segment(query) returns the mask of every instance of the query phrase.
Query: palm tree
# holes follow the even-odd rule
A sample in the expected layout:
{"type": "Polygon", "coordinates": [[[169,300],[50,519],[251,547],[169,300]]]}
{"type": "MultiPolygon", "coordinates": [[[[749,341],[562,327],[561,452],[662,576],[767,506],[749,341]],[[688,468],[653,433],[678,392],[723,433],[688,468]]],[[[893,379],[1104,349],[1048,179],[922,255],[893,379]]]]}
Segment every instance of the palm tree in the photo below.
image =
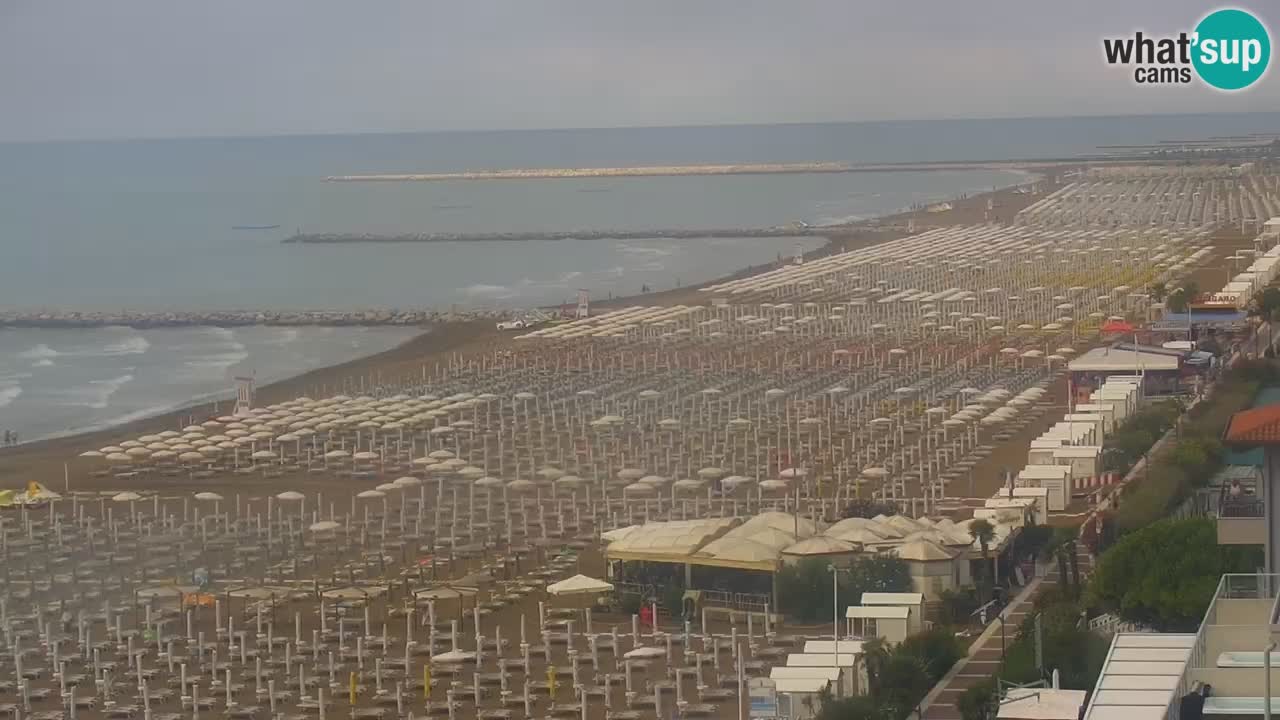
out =
{"type": "Polygon", "coordinates": [[[874,699],[879,697],[881,689],[881,679],[884,668],[890,657],[889,649],[883,638],[878,637],[864,639],[862,650],[868,678],[867,694],[874,699]]]}
{"type": "MultiPolygon", "coordinates": [[[[986,587],[990,588],[994,582],[994,574],[990,563],[989,548],[991,542],[995,536],[995,527],[985,519],[977,519],[970,522],[969,531],[970,535],[979,542],[981,551],[983,572],[986,587]]],[[[984,589],[982,599],[984,603],[991,599],[987,596],[988,590],[984,589]]]]}

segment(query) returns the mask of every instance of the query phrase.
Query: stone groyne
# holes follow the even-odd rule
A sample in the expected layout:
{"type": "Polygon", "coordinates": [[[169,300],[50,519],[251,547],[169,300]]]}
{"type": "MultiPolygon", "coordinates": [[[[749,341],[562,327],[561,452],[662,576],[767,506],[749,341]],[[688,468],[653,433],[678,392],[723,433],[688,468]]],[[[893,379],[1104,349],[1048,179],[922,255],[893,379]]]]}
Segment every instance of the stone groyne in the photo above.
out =
{"type": "Polygon", "coordinates": [[[477,310],[455,311],[393,309],[389,310],[342,311],[281,311],[117,312],[45,311],[0,311],[0,328],[88,328],[110,326],[126,326],[138,329],[189,327],[199,326],[236,327],[260,325],[279,326],[424,326],[446,323],[505,319],[513,315],[513,311],[499,310],[477,310]]]}
{"type": "Polygon", "coordinates": [[[854,166],[841,163],[756,163],[746,164],[580,168],[537,168],[469,171],[436,173],[335,175],[324,178],[329,182],[417,182],[479,180],[561,179],[637,177],[703,176],[708,175],[757,174],[843,173],[854,171],[854,166]]]}
{"type": "Polygon", "coordinates": [[[338,243],[388,243],[505,242],[577,240],[707,239],[716,238],[790,238],[825,235],[842,228],[838,226],[813,227],[801,224],[792,226],[763,228],[693,229],[543,231],[526,231],[502,233],[363,233],[343,232],[325,233],[321,232],[299,233],[284,239],[283,243],[315,244],[338,243]]]}

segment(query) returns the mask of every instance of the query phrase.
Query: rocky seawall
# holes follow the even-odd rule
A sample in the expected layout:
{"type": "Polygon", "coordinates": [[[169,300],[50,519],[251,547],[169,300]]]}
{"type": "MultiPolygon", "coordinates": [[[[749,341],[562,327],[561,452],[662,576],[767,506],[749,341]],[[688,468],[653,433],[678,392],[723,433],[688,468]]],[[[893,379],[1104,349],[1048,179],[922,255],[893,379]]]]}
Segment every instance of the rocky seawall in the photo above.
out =
{"type": "Polygon", "coordinates": [[[196,312],[104,312],[48,311],[40,312],[0,311],[0,328],[86,328],[110,326],[126,326],[138,329],[203,326],[238,327],[260,325],[277,326],[426,326],[447,323],[505,319],[514,315],[512,310],[477,310],[455,311],[386,309],[358,311],[218,311],[196,312]]]}
{"type": "Polygon", "coordinates": [[[584,240],[710,239],[717,238],[789,238],[830,234],[847,228],[847,226],[828,226],[814,227],[798,223],[791,226],[760,228],[617,230],[535,231],[496,233],[401,233],[397,234],[322,232],[299,233],[284,239],[282,243],[315,244],[338,243],[437,243],[460,242],[506,242],[584,240]]]}

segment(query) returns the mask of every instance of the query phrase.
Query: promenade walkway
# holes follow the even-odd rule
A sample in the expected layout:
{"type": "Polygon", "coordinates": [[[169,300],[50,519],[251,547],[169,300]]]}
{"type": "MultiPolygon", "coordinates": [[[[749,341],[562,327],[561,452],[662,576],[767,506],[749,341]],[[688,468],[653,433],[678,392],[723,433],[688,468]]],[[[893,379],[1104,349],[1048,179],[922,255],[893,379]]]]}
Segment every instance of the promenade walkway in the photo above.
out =
{"type": "MultiPolygon", "coordinates": [[[[924,699],[919,717],[928,720],[960,720],[959,700],[964,691],[998,674],[1003,656],[1000,620],[992,623],[972,644],[968,655],[954,666],[924,699]]],[[[1060,581],[1057,562],[1048,563],[1046,575],[1033,579],[1004,609],[1004,647],[1015,642],[1018,629],[1034,609],[1037,598],[1046,591],[1057,587],[1060,581]]],[[[1082,580],[1092,572],[1094,560],[1082,543],[1076,542],[1077,560],[1082,580]]]]}

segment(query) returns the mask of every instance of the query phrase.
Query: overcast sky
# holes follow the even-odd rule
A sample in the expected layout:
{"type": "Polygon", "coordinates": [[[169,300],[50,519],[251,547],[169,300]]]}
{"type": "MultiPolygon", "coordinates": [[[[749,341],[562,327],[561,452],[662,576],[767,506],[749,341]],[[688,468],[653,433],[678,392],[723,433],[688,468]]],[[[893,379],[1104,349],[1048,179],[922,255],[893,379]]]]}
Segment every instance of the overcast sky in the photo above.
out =
{"type": "MultiPolygon", "coordinates": [[[[1280,80],[1275,69],[1247,92],[1228,95],[1197,87],[1137,88],[1128,72],[1103,64],[1100,39],[1142,30],[1170,33],[1185,29],[1218,4],[1188,0],[1078,0],[1055,3],[1018,0],[546,0],[0,0],[0,141],[501,128],[580,127],[1239,111],[1280,111],[1280,80]]],[[[1280,5],[1254,1],[1234,5],[1257,12],[1276,34],[1280,5]]]]}

